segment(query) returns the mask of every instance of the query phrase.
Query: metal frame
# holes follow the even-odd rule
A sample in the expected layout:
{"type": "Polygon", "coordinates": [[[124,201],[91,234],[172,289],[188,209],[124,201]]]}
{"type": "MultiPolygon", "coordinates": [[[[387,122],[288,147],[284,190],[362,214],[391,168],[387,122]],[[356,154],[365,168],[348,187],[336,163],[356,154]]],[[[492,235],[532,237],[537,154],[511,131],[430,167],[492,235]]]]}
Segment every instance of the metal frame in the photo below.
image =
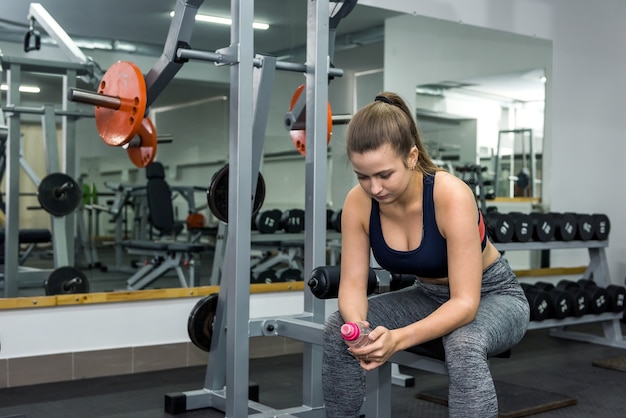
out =
{"type": "MultiPolygon", "coordinates": [[[[43,131],[44,148],[46,155],[46,170],[48,174],[55,172],[64,172],[75,178],[76,173],[75,154],[75,123],[78,118],[92,116],[76,110],[75,105],[64,99],[60,110],[50,105],[38,107],[29,107],[21,106],[20,88],[22,72],[39,72],[63,75],[63,89],[75,86],[77,76],[89,74],[90,69],[80,64],[0,56],[0,62],[6,75],[8,88],[6,105],[3,109],[7,118],[8,133],[5,152],[6,160],[6,207],[4,283],[3,297],[16,297],[20,286],[40,285],[49,274],[49,270],[23,268],[19,266],[19,189],[20,167],[24,166],[28,168],[21,156],[20,144],[21,138],[21,114],[40,114],[43,131]],[[62,129],[62,163],[57,148],[56,117],[61,117],[62,129]]],[[[54,251],[54,268],[74,264],[74,247],[75,213],[62,217],[51,216],[52,232],[52,240],[54,251]]],[[[31,180],[38,186],[38,179],[31,173],[31,180]]]]}

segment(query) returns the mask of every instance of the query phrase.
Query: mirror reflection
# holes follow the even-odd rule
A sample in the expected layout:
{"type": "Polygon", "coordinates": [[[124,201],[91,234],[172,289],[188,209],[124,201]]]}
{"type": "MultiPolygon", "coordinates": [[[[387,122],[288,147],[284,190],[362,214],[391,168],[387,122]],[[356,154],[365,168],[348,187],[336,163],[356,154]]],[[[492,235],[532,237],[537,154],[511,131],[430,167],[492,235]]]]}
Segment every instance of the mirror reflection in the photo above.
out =
{"type": "MultiPolygon", "coordinates": [[[[19,229],[45,232],[30,242],[21,242],[15,267],[20,272],[18,286],[10,296],[45,295],[44,283],[64,261],[53,248],[65,247],[67,260],[77,271],[61,271],[56,293],[68,293],[67,281],[87,279],[77,291],[102,292],[122,290],[161,289],[220,284],[220,261],[223,257],[225,224],[215,216],[206,193],[228,160],[230,94],[227,69],[214,69],[212,64],[189,62],[155,101],[148,114],[156,129],[157,163],[150,170],[134,165],[125,149],[104,144],[97,133],[91,105],[73,104],[84,115],[64,123],[58,114],[52,123],[41,114],[21,114],[19,127],[21,164],[19,178],[8,179],[5,162],[2,188],[6,204],[8,189],[19,190],[19,229]],[[40,181],[47,176],[50,160],[49,151],[53,136],[57,143],[59,171],[64,167],[66,155],[74,161],[75,181],[82,195],[77,209],[62,222],[43,209],[38,197],[40,181]],[[163,241],[176,241],[176,246],[169,246],[163,241]]],[[[416,75],[403,87],[413,95],[418,123],[436,158],[457,175],[464,176],[463,167],[474,165],[481,167],[489,197],[541,199],[544,127],[545,85],[541,78],[550,74],[549,60],[537,66],[537,60],[502,71],[501,57],[463,56],[463,62],[451,64],[447,49],[431,43],[433,36],[454,45],[471,38],[480,43],[498,42],[508,45],[511,55],[519,48],[532,54],[531,44],[546,42],[463,25],[461,36],[456,23],[394,13],[358,5],[338,32],[334,66],[344,69],[344,76],[334,78],[329,86],[329,99],[334,119],[328,159],[328,232],[330,261],[338,256],[336,243],[340,236],[337,220],[346,191],[356,183],[343,151],[344,124],[338,115],[348,116],[385,88],[400,59],[387,56],[397,19],[407,19],[412,30],[431,30],[431,35],[415,34],[405,58],[417,57],[433,68],[429,73],[404,66],[403,73],[416,75]],[[430,47],[420,50],[420,39],[430,47]]],[[[304,161],[282,123],[299,86],[305,82],[302,73],[277,71],[270,95],[262,104],[269,109],[260,174],[264,187],[264,202],[250,222],[253,238],[252,283],[303,279],[302,234],[304,199],[304,161]]],[[[40,108],[46,102],[62,108],[65,88],[63,75],[24,71],[21,83],[41,86],[40,94],[20,93],[21,105],[40,108]]],[[[263,52],[295,63],[303,60],[303,36],[293,37],[287,46],[283,41],[274,50],[263,43],[263,52]]],[[[278,31],[306,34],[306,21],[287,18],[278,31]]],[[[93,57],[106,71],[121,55],[93,50],[93,57]]],[[[136,62],[145,73],[158,55],[130,55],[122,57],[136,62]]],[[[3,46],[3,56],[22,55],[19,44],[3,46]]],[[[64,60],[59,51],[43,58],[52,61],[64,60]]],[[[76,87],[91,90],[94,87],[77,78],[76,87]]],[[[304,3],[290,13],[306,16],[304,3]]],[[[2,106],[7,105],[8,95],[2,92],[2,106]]],[[[7,67],[3,68],[3,83],[7,83],[7,67]]],[[[1,122],[10,123],[6,109],[1,122]]],[[[260,43],[267,34],[255,34],[260,43]]]]}
{"type": "Polygon", "coordinates": [[[489,201],[498,198],[535,198],[539,201],[541,194],[542,149],[544,134],[545,86],[547,79],[543,68],[511,73],[453,81],[445,80],[435,83],[418,85],[416,89],[416,113],[424,133],[428,139],[429,151],[447,168],[471,183],[481,183],[482,192],[489,201]],[[481,169],[471,169],[477,165],[481,169]]]}

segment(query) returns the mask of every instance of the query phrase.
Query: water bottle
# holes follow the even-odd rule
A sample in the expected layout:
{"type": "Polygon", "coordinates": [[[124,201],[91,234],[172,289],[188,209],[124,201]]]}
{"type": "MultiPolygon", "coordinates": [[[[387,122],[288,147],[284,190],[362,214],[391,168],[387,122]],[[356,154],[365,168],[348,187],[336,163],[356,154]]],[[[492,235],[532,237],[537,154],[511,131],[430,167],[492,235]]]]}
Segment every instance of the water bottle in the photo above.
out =
{"type": "Polygon", "coordinates": [[[362,347],[370,343],[368,336],[371,331],[371,329],[360,324],[353,322],[348,322],[343,324],[341,328],[341,333],[343,338],[347,345],[354,347],[362,347]]]}

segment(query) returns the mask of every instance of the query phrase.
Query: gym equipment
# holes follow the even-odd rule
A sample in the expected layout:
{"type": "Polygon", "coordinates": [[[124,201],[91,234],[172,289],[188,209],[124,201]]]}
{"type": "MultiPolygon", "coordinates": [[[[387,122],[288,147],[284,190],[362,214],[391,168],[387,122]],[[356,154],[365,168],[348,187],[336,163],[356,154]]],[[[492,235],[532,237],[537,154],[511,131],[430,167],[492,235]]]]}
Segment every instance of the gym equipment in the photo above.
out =
{"type": "Polygon", "coordinates": [[[67,98],[71,101],[94,105],[96,125],[100,137],[107,145],[124,147],[134,165],[141,168],[145,167],[153,161],[156,155],[157,145],[156,131],[152,122],[145,114],[147,107],[147,91],[144,77],[139,67],[128,61],[118,61],[107,70],[99,84],[97,93],[75,88],[68,89],[67,98]]]}
{"type": "Polygon", "coordinates": [[[587,241],[592,239],[594,235],[594,224],[592,216],[588,214],[581,214],[579,213],[575,215],[577,220],[577,229],[576,238],[583,241],[587,241]]]}
{"type": "MultiPolygon", "coordinates": [[[[294,119],[292,112],[300,100],[300,97],[305,88],[304,83],[297,88],[292,97],[289,108],[289,111],[285,119],[285,126],[289,131],[290,136],[295,147],[300,154],[304,156],[306,155],[306,133],[305,129],[306,125],[306,112],[300,112],[300,118],[294,119]]],[[[330,102],[328,103],[327,118],[327,146],[330,142],[332,133],[332,112],[330,102]]]]}
{"type": "Polygon", "coordinates": [[[193,344],[204,351],[209,352],[211,348],[211,342],[213,334],[213,327],[217,309],[218,299],[218,294],[214,293],[201,298],[194,306],[188,318],[188,322],[187,326],[188,334],[193,344]]]}
{"type": "Polygon", "coordinates": [[[147,104],[146,85],[143,74],[138,66],[130,62],[118,61],[109,67],[102,78],[98,87],[98,92],[94,93],[74,88],[68,90],[68,100],[95,105],[95,115],[96,127],[101,138],[108,146],[121,146],[130,142],[139,132],[146,109],[147,104]]]}
{"type": "Polygon", "coordinates": [[[303,232],[305,223],[305,214],[304,210],[300,209],[288,209],[283,212],[280,222],[281,228],[287,233],[299,233],[303,232]]]}
{"type": "Polygon", "coordinates": [[[530,306],[530,321],[541,321],[550,317],[553,309],[550,295],[545,291],[526,283],[520,283],[523,289],[530,306]]]}
{"type": "Polygon", "coordinates": [[[261,211],[257,213],[255,217],[253,217],[252,229],[258,231],[263,234],[271,234],[275,232],[279,229],[281,222],[282,212],[277,209],[270,209],[272,210],[261,211]]]}
{"type": "Polygon", "coordinates": [[[557,283],[556,288],[571,291],[581,291],[587,295],[589,302],[588,312],[594,314],[599,314],[605,312],[608,308],[609,298],[605,288],[598,287],[594,284],[589,285],[589,282],[585,281],[579,283],[571,280],[562,280],[557,283]]]}
{"type": "Polygon", "coordinates": [[[512,240],[518,242],[526,242],[532,239],[533,234],[534,230],[534,225],[530,215],[519,212],[509,212],[509,214],[513,220],[513,235],[512,240]]]}
{"type": "Polygon", "coordinates": [[[554,239],[562,241],[570,241],[575,239],[577,231],[577,224],[576,215],[570,212],[564,213],[558,213],[552,212],[548,214],[550,215],[554,223],[554,239]]]}
{"type": "Polygon", "coordinates": [[[577,317],[583,316],[590,311],[591,300],[587,292],[580,288],[577,283],[567,280],[560,280],[555,287],[557,290],[561,290],[568,293],[572,296],[574,302],[572,306],[572,316],[577,317]]]}
{"type": "Polygon", "coordinates": [[[250,283],[257,284],[266,284],[278,282],[279,280],[277,273],[271,269],[267,269],[262,271],[255,275],[253,274],[254,279],[250,283]]]}
{"type": "Polygon", "coordinates": [[[85,293],[89,293],[89,283],[85,274],[75,267],[66,266],[55,269],[44,283],[45,294],[48,296],[55,295],[64,294],[85,293]]]}
{"type": "MultiPolygon", "coordinates": [[[[182,287],[193,287],[195,283],[195,258],[198,254],[207,250],[206,245],[190,242],[170,240],[157,241],[147,240],[125,240],[120,244],[131,254],[145,255],[152,257],[145,262],[144,266],[134,273],[127,281],[128,288],[135,290],[144,288],[157,279],[170,269],[175,269],[182,287]],[[190,271],[187,278],[183,271],[183,266],[190,271]]],[[[174,239],[184,225],[175,221],[172,200],[172,192],[168,184],[165,180],[164,166],[158,162],[154,162],[147,166],[145,171],[148,181],[146,187],[146,196],[150,225],[159,232],[160,236],[170,236],[174,239]]]]}
{"type": "Polygon", "coordinates": [[[341,225],[342,209],[339,209],[332,214],[331,221],[331,228],[328,229],[333,229],[338,232],[341,232],[341,225]]]}
{"type": "Polygon", "coordinates": [[[82,192],[80,187],[76,181],[66,174],[62,173],[51,173],[44,177],[39,184],[37,196],[40,204],[51,215],[59,217],[68,215],[76,210],[79,206],[81,202],[81,196],[82,192]]]}
{"type": "MultiPolygon", "coordinates": [[[[604,293],[602,290],[606,291],[606,299],[608,300],[608,304],[606,310],[610,312],[622,312],[624,309],[624,299],[626,299],[626,287],[611,284],[604,288],[600,287],[597,283],[592,280],[586,279],[581,279],[577,281],[578,285],[584,289],[592,289],[596,288],[600,289],[600,296],[604,293]]],[[[595,296],[598,297],[597,293],[595,296]]]]}
{"type": "MultiPolygon", "coordinates": [[[[228,223],[229,179],[229,164],[226,164],[212,176],[209,188],[207,190],[207,200],[209,208],[216,218],[223,222],[228,223]]],[[[262,175],[259,171],[257,179],[256,191],[254,195],[253,207],[251,216],[254,218],[260,209],[265,199],[265,183],[262,175]]]]}
{"type": "Polygon", "coordinates": [[[625,307],[626,291],[626,287],[617,285],[612,284],[606,287],[609,298],[609,305],[608,310],[612,312],[620,312],[624,311],[625,307]]]}
{"type": "Polygon", "coordinates": [[[495,242],[509,242],[512,240],[514,233],[514,220],[512,216],[508,214],[496,212],[489,212],[484,214],[487,227],[490,235],[495,242]]]}
{"type": "MultiPolygon", "coordinates": [[[[22,251],[20,251],[19,258],[19,265],[23,265],[35,249],[38,244],[44,244],[52,242],[52,235],[49,229],[21,229],[19,232],[19,244],[25,244],[26,248],[22,251]]],[[[0,231],[0,264],[4,264],[5,260],[4,256],[5,246],[5,230],[3,227],[0,231]]]]}
{"type": "MultiPolygon", "coordinates": [[[[305,415],[320,416],[324,414],[324,405],[319,385],[322,351],[314,346],[321,346],[324,311],[324,303],[305,292],[305,312],[297,316],[251,320],[249,314],[251,221],[269,106],[261,101],[269,95],[274,70],[283,69],[306,74],[306,102],[306,127],[307,133],[305,187],[307,191],[306,210],[305,265],[304,271],[309,271],[326,258],[325,225],[324,213],[326,206],[326,134],[327,88],[329,76],[343,74],[333,66],[331,49],[337,24],[357,3],[353,0],[333,4],[332,9],[326,0],[307,1],[307,64],[298,65],[276,61],[275,57],[255,56],[253,51],[252,4],[233,0],[231,39],[228,47],[213,53],[192,50],[189,46],[191,33],[187,26],[193,24],[202,0],[190,0],[176,3],[162,58],[145,77],[148,88],[148,106],[151,102],[151,88],[160,91],[186,60],[194,58],[227,65],[230,70],[231,90],[229,161],[231,168],[228,197],[233,199],[228,206],[228,223],[221,222],[221,230],[227,234],[221,273],[221,282],[204,385],[201,390],[166,395],[166,412],[173,413],[208,407],[223,408],[227,417],[244,417],[252,411],[268,416],[305,415]],[[248,341],[251,336],[279,336],[303,341],[303,388],[302,405],[280,412],[248,401],[248,341]]],[[[292,111],[297,121],[304,107],[297,104],[292,111]]]]}
{"type": "Polygon", "coordinates": [[[593,234],[593,239],[600,240],[604,240],[608,239],[609,234],[611,225],[610,220],[606,214],[601,214],[597,213],[591,215],[592,219],[594,235],[593,234]]]}
{"type": "MultiPolygon", "coordinates": [[[[42,140],[46,174],[62,172],[73,178],[76,172],[75,143],[76,122],[81,118],[94,116],[75,109],[74,104],[63,101],[61,108],[47,103],[40,107],[22,106],[19,85],[27,73],[49,74],[63,77],[63,86],[74,87],[79,77],[90,73],[91,69],[87,65],[2,55],[0,59],[4,75],[12,75],[6,79],[9,92],[6,96],[6,105],[1,108],[7,112],[8,136],[2,148],[2,160],[15,162],[2,166],[2,173],[5,177],[6,202],[5,209],[7,216],[5,224],[5,258],[3,278],[4,297],[16,297],[20,288],[30,286],[40,287],[50,273],[49,269],[27,269],[19,265],[19,244],[20,214],[19,205],[22,169],[39,190],[42,180],[21,153],[22,119],[23,115],[35,115],[40,118],[42,130],[42,140]],[[60,147],[57,133],[59,125],[63,126],[60,147]]],[[[75,213],[64,215],[68,209],[65,205],[75,193],[66,182],[55,184],[51,190],[46,185],[48,178],[42,188],[43,206],[48,203],[47,197],[52,197],[52,211],[61,208],[57,216],[51,214],[53,268],[74,265],[74,249],[75,213]],[[63,193],[69,193],[69,199],[61,201],[63,193]],[[51,193],[56,189],[57,196],[51,193]]],[[[76,206],[69,205],[75,209],[80,203],[79,196],[76,206]]],[[[80,197],[80,189],[78,186],[75,190],[80,197]]]]}
{"type": "Polygon", "coordinates": [[[548,294],[551,304],[552,309],[551,312],[551,317],[558,319],[562,319],[569,316],[574,316],[575,301],[573,296],[569,293],[561,289],[558,289],[551,283],[539,281],[532,286],[537,289],[545,292],[548,294]]]}
{"type": "Polygon", "coordinates": [[[290,282],[303,281],[303,275],[300,269],[291,268],[287,268],[278,272],[278,277],[280,282],[290,282]]]}
{"type": "Polygon", "coordinates": [[[553,239],[555,234],[555,230],[554,223],[552,218],[553,217],[546,213],[534,212],[530,214],[534,226],[533,233],[533,239],[537,241],[543,242],[547,242],[553,239]]]}
{"type": "MultiPolygon", "coordinates": [[[[599,314],[607,311],[610,307],[610,298],[607,289],[598,286],[593,280],[585,279],[579,279],[575,284],[585,291],[590,299],[589,312],[595,314],[599,314]]],[[[571,285],[574,285],[573,281],[571,285]]]]}

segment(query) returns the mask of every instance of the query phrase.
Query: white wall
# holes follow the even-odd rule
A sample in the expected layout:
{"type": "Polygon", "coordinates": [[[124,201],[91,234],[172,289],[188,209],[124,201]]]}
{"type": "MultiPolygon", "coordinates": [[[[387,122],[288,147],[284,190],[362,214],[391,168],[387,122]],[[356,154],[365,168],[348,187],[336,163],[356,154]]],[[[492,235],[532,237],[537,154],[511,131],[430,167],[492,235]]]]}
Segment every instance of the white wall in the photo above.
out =
{"type": "MultiPolygon", "coordinates": [[[[626,80],[623,76],[626,72],[626,40],[623,23],[626,19],[626,2],[615,0],[592,2],[581,0],[454,0],[449,1],[411,0],[361,0],[363,4],[455,22],[459,25],[472,25],[546,39],[552,41],[552,74],[548,74],[546,118],[546,141],[544,145],[544,180],[549,186],[545,202],[554,211],[602,212],[609,215],[612,227],[607,255],[613,283],[623,283],[626,272],[624,257],[626,250],[626,201],[620,179],[626,151],[626,142],[622,139],[626,126],[626,119],[622,114],[625,102],[626,80]]],[[[416,84],[418,68],[407,64],[401,51],[403,45],[414,51],[413,42],[397,43],[385,51],[385,88],[398,90],[409,98],[415,96],[411,90],[416,84]]],[[[553,265],[580,265],[587,253],[583,250],[573,251],[553,251],[553,265]]]]}

